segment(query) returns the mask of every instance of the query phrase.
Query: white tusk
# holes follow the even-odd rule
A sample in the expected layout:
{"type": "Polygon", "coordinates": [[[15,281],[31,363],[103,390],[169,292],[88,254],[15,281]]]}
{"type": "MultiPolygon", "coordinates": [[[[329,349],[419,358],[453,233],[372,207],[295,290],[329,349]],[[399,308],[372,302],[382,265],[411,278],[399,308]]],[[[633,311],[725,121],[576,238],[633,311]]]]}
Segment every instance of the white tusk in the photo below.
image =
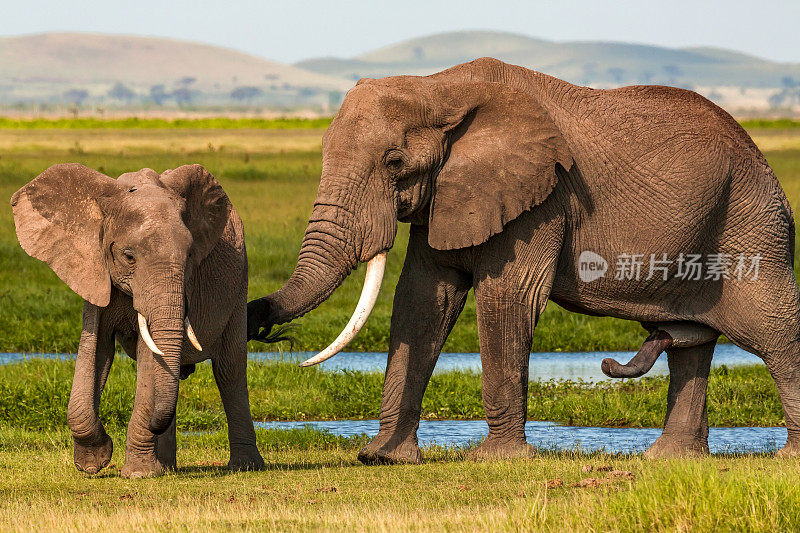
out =
{"type": "Polygon", "coordinates": [[[185,318],[185,324],[186,332],[187,336],[192,344],[198,351],[202,351],[202,347],[197,338],[194,332],[188,317],[187,315],[185,318]]]}
{"type": "Polygon", "coordinates": [[[147,322],[144,316],[140,313],[138,313],[138,322],[141,336],[148,348],[154,353],[160,355],[164,355],[162,351],[158,349],[151,336],[148,329],[147,322]]]}
{"type": "Polygon", "coordinates": [[[315,356],[301,363],[301,367],[311,366],[322,362],[332,357],[342,350],[358,333],[368,318],[375,304],[385,271],[386,259],[386,252],[382,252],[371,259],[368,263],[363,289],[356,308],[350,320],[338,337],[326,348],[315,356]]]}

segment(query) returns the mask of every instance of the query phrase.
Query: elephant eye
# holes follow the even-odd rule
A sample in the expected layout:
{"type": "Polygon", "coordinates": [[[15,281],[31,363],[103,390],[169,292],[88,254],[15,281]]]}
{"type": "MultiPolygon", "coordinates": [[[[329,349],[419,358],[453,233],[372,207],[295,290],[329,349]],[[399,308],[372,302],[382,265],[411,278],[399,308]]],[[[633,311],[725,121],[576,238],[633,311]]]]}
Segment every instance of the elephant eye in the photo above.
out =
{"type": "Polygon", "coordinates": [[[402,152],[395,150],[390,150],[385,156],[384,161],[387,168],[390,172],[395,173],[399,172],[403,167],[404,163],[403,156],[402,152]]]}
{"type": "Polygon", "coordinates": [[[136,259],[132,251],[128,249],[123,249],[122,254],[126,261],[130,264],[134,264],[136,261],[136,259]]]}

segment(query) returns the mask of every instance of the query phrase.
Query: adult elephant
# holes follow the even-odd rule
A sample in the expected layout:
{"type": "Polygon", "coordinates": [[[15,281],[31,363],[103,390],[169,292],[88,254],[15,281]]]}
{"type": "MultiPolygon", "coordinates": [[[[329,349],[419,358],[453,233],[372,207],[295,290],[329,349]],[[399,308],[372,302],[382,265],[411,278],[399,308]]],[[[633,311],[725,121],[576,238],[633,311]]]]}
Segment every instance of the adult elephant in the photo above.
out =
{"type": "MultiPolygon", "coordinates": [[[[350,91],[323,140],[323,168],[319,190],[294,273],[279,291],[248,305],[248,333],[252,339],[307,312],[327,298],[359,262],[368,262],[368,277],[354,318],[334,345],[310,362],[328,358],[358,331],[378,290],[385,252],[393,245],[398,220],[411,223],[410,242],[395,296],[379,434],[358,453],[363,462],[420,462],[416,436],[423,394],[441,348],[463,306],[469,288],[475,288],[483,372],[483,401],[490,432],[475,452],[478,456],[529,453],[524,434],[529,353],[533,330],[549,299],[575,312],[640,321],[654,333],[642,350],[667,348],[672,375],[664,433],[648,452],[657,455],[707,452],[706,383],[716,337],[722,332],[738,345],[761,356],[776,379],[790,436],[780,454],[795,455],[800,451],[800,355],[798,290],[793,273],[794,225],[791,209],[773,171],[745,131],[722,109],[691,91],[659,86],[636,86],[604,91],[580,87],[534,71],[484,58],[425,77],[405,76],[362,80],[350,91]],[[749,257],[747,277],[717,268],[686,277],[687,258],[718,261],[749,257]],[[636,272],[621,263],[611,276],[615,258],[662,259],[663,272],[636,272]],[[671,330],[685,336],[661,344],[671,330]],[[599,269],[582,277],[581,265],[599,269]]],[[[603,369],[626,375],[607,361],[603,369]]]]}

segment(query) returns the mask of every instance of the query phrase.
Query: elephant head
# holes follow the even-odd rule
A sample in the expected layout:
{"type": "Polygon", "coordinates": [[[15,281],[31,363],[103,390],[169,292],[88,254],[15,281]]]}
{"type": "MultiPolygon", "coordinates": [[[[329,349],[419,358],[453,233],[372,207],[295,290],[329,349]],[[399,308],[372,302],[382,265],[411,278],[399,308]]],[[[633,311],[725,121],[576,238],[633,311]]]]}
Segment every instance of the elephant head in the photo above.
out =
{"type": "Polygon", "coordinates": [[[28,254],[45,262],[76,293],[95,306],[104,307],[109,304],[112,286],[131,297],[138,318],[141,336],[155,356],[155,402],[150,423],[150,430],[158,435],[168,427],[175,414],[184,331],[197,349],[201,350],[185,314],[187,296],[184,289],[197,267],[215,246],[225,227],[231,207],[227,197],[213,176],[199,165],[188,165],[159,174],[149,168],[114,179],[80,164],[53,165],[15,193],[11,200],[19,242],[28,254]]]}
{"type": "Polygon", "coordinates": [[[381,281],[385,252],[393,246],[398,221],[429,226],[429,245],[436,249],[446,250],[479,245],[498,232],[511,220],[544,201],[556,185],[558,164],[569,170],[573,160],[561,133],[537,98],[510,83],[499,82],[507,65],[491,59],[482,59],[427,77],[406,76],[361,80],[348,94],[323,139],[323,168],[318,193],[292,277],[276,292],[248,305],[248,338],[263,338],[273,326],[299,317],[324,301],[360,262],[369,262],[367,277],[354,317],[334,344],[307,363],[314,364],[336,353],[357,333],[369,313],[381,281]]]}

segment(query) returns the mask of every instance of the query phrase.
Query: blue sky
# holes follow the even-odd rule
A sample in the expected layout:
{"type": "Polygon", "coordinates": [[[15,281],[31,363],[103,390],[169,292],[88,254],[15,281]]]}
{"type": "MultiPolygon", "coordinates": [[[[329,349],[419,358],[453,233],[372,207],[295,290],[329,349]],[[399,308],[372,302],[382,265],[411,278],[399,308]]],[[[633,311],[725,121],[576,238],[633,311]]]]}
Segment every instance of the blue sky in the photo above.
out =
{"type": "Polygon", "coordinates": [[[608,40],[656,44],[675,47],[704,45],[734,49],[777,61],[800,62],[800,1],[748,0],[593,1],[589,0],[534,1],[498,0],[404,0],[398,1],[246,0],[236,1],[176,0],[95,1],[85,0],[28,0],[24,2],[7,1],[0,18],[0,36],[53,31],[75,31],[165,36],[226,46],[278,61],[289,62],[316,56],[350,57],[398,41],[443,31],[471,29],[489,29],[515,32],[551,40],[608,40]]]}

